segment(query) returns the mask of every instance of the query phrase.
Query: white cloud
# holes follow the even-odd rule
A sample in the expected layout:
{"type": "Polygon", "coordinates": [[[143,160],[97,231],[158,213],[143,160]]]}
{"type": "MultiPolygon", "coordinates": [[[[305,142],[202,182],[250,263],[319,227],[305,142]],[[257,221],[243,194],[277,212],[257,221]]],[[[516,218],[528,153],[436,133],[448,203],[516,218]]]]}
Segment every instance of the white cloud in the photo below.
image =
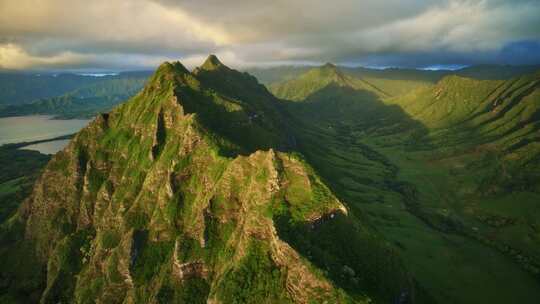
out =
{"type": "Polygon", "coordinates": [[[38,67],[44,67],[61,66],[79,64],[84,61],[88,60],[87,56],[70,52],[60,53],[56,55],[48,57],[43,57],[31,56],[18,46],[13,44],[8,44],[4,45],[0,45],[0,68],[11,69],[24,69],[38,67]]]}
{"type": "Polygon", "coordinates": [[[518,40],[540,40],[540,2],[533,0],[504,1],[500,0],[387,0],[342,0],[326,1],[304,0],[237,0],[233,1],[209,0],[95,0],[91,1],[73,0],[0,0],[0,47],[4,55],[0,59],[0,66],[21,68],[38,67],[105,66],[142,68],[168,58],[181,59],[191,65],[212,53],[225,57],[223,61],[231,65],[249,65],[307,61],[317,62],[332,61],[350,61],[367,56],[384,54],[439,53],[455,53],[466,57],[470,53],[494,52],[510,42],[518,40]]]}
{"type": "Polygon", "coordinates": [[[364,43],[373,42],[363,50],[368,52],[391,51],[427,51],[440,50],[458,52],[490,51],[500,48],[505,44],[513,40],[530,39],[540,39],[540,33],[534,28],[530,28],[531,24],[537,23],[540,5],[531,6],[527,5],[511,4],[493,7],[489,6],[487,1],[452,1],[446,5],[433,8],[417,16],[411,18],[400,20],[378,28],[366,31],[360,31],[351,37],[364,43]]]}

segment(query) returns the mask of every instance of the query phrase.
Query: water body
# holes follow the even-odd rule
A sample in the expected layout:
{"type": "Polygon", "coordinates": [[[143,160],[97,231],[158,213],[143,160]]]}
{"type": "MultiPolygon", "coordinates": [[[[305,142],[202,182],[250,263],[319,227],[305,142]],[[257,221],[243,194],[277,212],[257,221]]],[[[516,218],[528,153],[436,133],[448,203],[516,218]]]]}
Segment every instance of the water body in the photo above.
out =
{"type": "Polygon", "coordinates": [[[88,124],[90,120],[84,119],[76,119],[64,120],[52,119],[52,116],[46,115],[31,115],[33,116],[10,117],[0,118],[0,145],[11,143],[27,142],[48,139],[74,133],[78,131],[88,124]]]}
{"type": "MultiPolygon", "coordinates": [[[[90,122],[90,120],[84,119],[78,119],[62,120],[54,119],[48,115],[31,115],[33,116],[10,117],[0,118],[0,145],[14,143],[29,142],[54,138],[65,135],[76,133],[90,122]]],[[[54,154],[64,148],[70,141],[66,139],[63,139],[46,142],[38,143],[22,147],[22,149],[34,150],[46,154],[54,154]]]]}
{"type": "Polygon", "coordinates": [[[57,140],[30,145],[22,147],[21,149],[38,151],[43,154],[51,154],[49,155],[55,154],[59,151],[63,149],[68,144],[70,140],[69,139],[65,139],[63,140],[57,140]]]}

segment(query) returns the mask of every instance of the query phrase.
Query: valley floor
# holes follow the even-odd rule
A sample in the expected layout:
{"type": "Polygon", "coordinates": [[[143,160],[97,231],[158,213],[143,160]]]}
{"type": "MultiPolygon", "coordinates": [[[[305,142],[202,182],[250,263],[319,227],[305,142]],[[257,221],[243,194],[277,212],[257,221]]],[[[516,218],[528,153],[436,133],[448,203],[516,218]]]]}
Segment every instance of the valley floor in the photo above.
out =
{"type": "Polygon", "coordinates": [[[302,150],[314,166],[355,213],[368,222],[398,249],[419,284],[439,303],[535,303],[540,297],[539,280],[534,268],[534,257],[538,257],[538,222],[540,218],[539,195],[530,192],[512,193],[496,196],[479,196],[475,192],[483,172],[467,168],[479,160],[477,155],[461,154],[457,157],[443,156],[437,149],[424,151],[413,150],[402,144],[400,139],[395,137],[366,135],[355,125],[331,120],[323,121],[303,118],[303,128],[298,128],[298,140],[302,150]]]}

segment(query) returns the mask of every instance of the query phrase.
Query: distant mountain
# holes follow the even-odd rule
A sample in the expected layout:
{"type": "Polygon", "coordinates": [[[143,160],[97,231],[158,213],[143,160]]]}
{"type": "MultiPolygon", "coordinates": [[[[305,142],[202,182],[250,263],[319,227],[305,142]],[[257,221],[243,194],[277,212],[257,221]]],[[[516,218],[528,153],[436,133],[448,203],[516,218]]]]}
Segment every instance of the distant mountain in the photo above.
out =
{"type": "Polygon", "coordinates": [[[92,117],[101,112],[106,112],[116,105],[128,99],[137,93],[144,85],[150,75],[145,72],[132,72],[130,73],[124,73],[119,77],[115,77],[107,78],[95,83],[89,84],[63,95],[45,99],[39,99],[33,102],[15,105],[10,105],[0,108],[0,117],[18,116],[36,114],[43,114],[54,115],[61,118],[86,117],[84,118],[92,117]]]}
{"type": "Polygon", "coordinates": [[[307,66],[297,65],[299,66],[279,66],[273,67],[251,68],[244,70],[258,79],[258,81],[265,85],[268,85],[293,79],[311,69],[313,67],[307,66]]]}
{"type": "MultiPolygon", "coordinates": [[[[388,95],[393,96],[401,95],[409,92],[419,87],[434,83],[449,75],[455,75],[482,80],[506,80],[536,71],[540,70],[540,66],[514,66],[492,65],[480,65],[463,68],[458,70],[424,70],[400,68],[393,68],[377,69],[361,67],[353,67],[339,66],[341,72],[352,77],[361,79],[367,82],[383,91],[388,95]]],[[[281,85],[286,82],[292,81],[313,68],[309,66],[280,66],[280,67],[249,69],[247,70],[254,75],[269,88],[274,88],[281,85]]]]}
{"type": "Polygon", "coordinates": [[[67,147],[52,158],[37,181],[31,194],[14,217],[0,227],[0,271],[2,298],[17,303],[39,302],[46,303],[321,303],[422,302],[422,294],[394,251],[370,226],[348,210],[296,149],[296,143],[281,103],[251,76],[229,68],[211,55],[202,66],[191,72],[178,62],[162,64],[141,92],[109,113],[100,115],[87,127],[77,134],[67,147]]]}
{"type": "Polygon", "coordinates": [[[300,75],[294,79],[273,85],[270,85],[270,89],[274,95],[280,98],[295,101],[300,101],[304,100],[314,93],[324,88],[329,85],[334,85],[344,87],[350,87],[354,89],[370,91],[386,97],[386,93],[369,83],[361,79],[352,77],[344,73],[333,64],[328,63],[322,66],[310,69],[305,73],[300,75]]]}
{"type": "Polygon", "coordinates": [[[101,77],[87,76],[66,73],[56,74],[45,74],[14,72],[0,72],[0,105],[13,105],[31,102],[40,99],[45,99],[60,96],[89,85],[113,79],[118,79],[138,77],[144,75],[151,75],[147,72],[131,72],[121,73],[117,75],[110,75],[101,77]]]}
{"type": "Polygon", "coordinates": [[[460,76],[482,80],[507,80],[527,74],[530,74],[540,70],[540,65],[521,66],[499,65],[477,65],[475,66],[466,67],[457,71],[456,74],[460,76]]]}

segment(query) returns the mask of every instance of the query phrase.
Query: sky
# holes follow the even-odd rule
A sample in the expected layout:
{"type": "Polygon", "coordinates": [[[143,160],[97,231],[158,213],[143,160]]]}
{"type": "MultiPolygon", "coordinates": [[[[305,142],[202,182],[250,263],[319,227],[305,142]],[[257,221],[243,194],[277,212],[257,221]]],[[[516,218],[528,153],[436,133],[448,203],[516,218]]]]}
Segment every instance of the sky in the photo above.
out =
{"type": "Polygon", "coordinates": [[[226,65],[237,67],[268,66],[292,64],[317,64],[327,62],[347,65],[412,67],[421,68],[483,64],[540,64],[540,0],[324,0],[129,0],[0,0],[0,68],[18,70],[119,70],[152,69],[164,61],[179,60],[189,67],[199,66],[210,53],[216,54],[226,65]]]}

